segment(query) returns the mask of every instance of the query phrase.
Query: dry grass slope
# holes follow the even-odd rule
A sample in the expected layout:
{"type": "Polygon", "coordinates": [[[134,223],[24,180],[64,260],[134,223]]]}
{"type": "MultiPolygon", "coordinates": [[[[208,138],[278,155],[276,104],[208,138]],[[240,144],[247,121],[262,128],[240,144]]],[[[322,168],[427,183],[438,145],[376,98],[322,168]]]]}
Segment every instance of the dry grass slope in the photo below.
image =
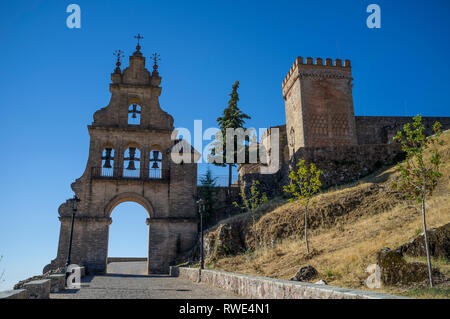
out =
{"type": "MultiPolygon", "coordinates": [[[[314,250],[307,256],[302,235],[303,225],[302,208],[299,203],[286,203],[263,215],[256,224],[258,240],[262,245],[256,251],[244,253],[230,257],[221,258],[209,266],[218,269],[253,275],[266,276],[282,279],[290,279],[302,265],[312,265],[319,271],[320,277],[332,285],[362,289],[366,289],[363,282],[367,277],[365,270],[368,265],[376,262],[376,254],[383,247],[395,248],[406,242],[422,231],[420,208],[415,202],[401,200],[401,196],[392,190],[389,183],[399,175],[396,167],[392,167],[361,180],[356,184],[330,190],[315,197],[315,208],[311,215],[310,245],[314,250]]],[[[428,227],[438,227],[450,222],[450,130],[441,135],[446,144],[439,148],[443,163],[441,171],[443,175],[433,196],[427,200],[428,220],[428,227]]],[[[417,287],[412,289],[394,287],[381,289],[381,291],[419,297],[434,297],[435,291],[426,291],[417,287]]],[[[448,260],[434,260],[433,265],[438,266],[445,275],[450,277],[450,265],[448,260]]],[[[437,293],[439,297],[449,297],[449,287],[443,287],[437,293]]],[[[252,241],[253,235],[247,235],[248,240],[252,241]]]]}

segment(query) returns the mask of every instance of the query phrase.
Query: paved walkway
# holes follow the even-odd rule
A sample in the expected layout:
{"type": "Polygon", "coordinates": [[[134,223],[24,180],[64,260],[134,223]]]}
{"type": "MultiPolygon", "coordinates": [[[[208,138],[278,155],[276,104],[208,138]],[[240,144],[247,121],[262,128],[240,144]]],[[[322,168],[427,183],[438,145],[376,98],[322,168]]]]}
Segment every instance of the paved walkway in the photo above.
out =
{"type": "Polygon", "coordinates": [[[108,266],[108,274],[97,276],[86,276],[82,281],[81,289],[75,290],[68,290],[50,295],[50,299],[120,299],[124,298],[139,299],[165,299],[169,298],[178,299],[224,299],[229,298],[236,299],[241,297],[220,289],[210,287],[203,284],[194,283],[165,275],[154,275],[128,274],[132,272],[137,273],[142,272],[146,263],[138,262],[127,262],[125,263],[113,263],[108,266]]]}
{"type": "Polygon", "coordinates": [[[107,265],[107,273],[110,274],[121,274],[142,275],[146,275],[147,273],[147,262],[137,261],[139,262],[112,262],[107,265]]]}

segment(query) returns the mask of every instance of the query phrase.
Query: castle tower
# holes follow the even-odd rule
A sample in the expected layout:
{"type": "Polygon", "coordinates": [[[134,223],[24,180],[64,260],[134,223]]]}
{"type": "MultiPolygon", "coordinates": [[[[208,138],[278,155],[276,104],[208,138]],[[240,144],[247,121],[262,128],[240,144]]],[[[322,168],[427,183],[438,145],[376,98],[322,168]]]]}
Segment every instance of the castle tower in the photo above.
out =
{"type": "MultiPolygon", "coordinates": [[[[141,204],[148,212],[148,219],[141,221],[149,226],[148,273],[167,273],[169,265],[181,254],[193,246],[197,237],[197,216],[195,199],[197,191],[197,170],[194,151],[188,149],[192,159],[191,163],[174,163],[170,157],[170,151],[175,144],[181,142],[170,139],[174,129],[172,116],[161,109],[159,102],[161,78],[158,71],[158,56],[153,54],[153,72],[148,71],[145,66],[145,58],[138,43],[136,50],[129,58],[129,66],[122,71],[120,67],[121,51],[117,52],[116,68],[112,74],[110,87],[111,97],[109,105],[95,112],[93,123],[88,126],[90,137],[89,156],[84,174],[70,186],[80,200],[75,217],[71,258],[71,263],[86,267],[90,273],[105,272],[107,262],[108,236],[109,226],[112,221],[110,214],[116,206],[125,201],[132,201],[141,204]]],[[[68,200],[59,207],[61,225],[57,258],[45,267],[44,271],[64,266],[67,257],[71,222],[73,200],[68,200]]]]}
{"type": "Polygon", "coordinates": [[[312,58],[308,57],[305,64],[302,57],[298,57],[295,61],[288,74],[283,81],[282,86],[283,97],[285,101],[286,127],[290,157],[301,147],[312,147],[357,144],[352,93],[352,77],[350,61],[346,60],[343,65],[340,59],[333,61],[327,57],[324,64],[322,58],[317,58],[314,63],[312,58]]]}

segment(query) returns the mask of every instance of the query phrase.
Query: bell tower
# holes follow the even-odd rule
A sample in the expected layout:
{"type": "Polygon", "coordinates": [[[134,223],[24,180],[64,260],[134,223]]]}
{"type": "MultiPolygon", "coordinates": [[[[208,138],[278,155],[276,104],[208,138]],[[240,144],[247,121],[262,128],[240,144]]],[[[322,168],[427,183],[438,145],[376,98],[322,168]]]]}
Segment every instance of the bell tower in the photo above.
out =
{"type": "MultiPolygon", "coordinates": [[[[152,73],[145,68],[146,60],[141,51],[140,41],[143,37],[138,34],[136,50],[129,58],[129,65],[122,71],[121,67],[122,51],[115,51],[116,67],[111,76],[110,90],[111,96],[109,104],[94,113],[93,123],[87,127],[90,137],[89,156],[84,174],[70,186],[80,200],[74,222],[71,262],[86,267],[90,273],[105,273],[107,263],[108,237],[109,226],[112,221],[110,216],[113,209],[122,202],[131,201],[141,204],[148,212],[147,224],[149,228],[148,273],[167,273],[169,265],[181,254],[193,247],[197,238],[197,214],[196,210],[197,178],[196,152],[190,146],[188,152],[191,156],[192,162],[178,164],[171,160],[171,150],[180,140],[171,139],[174,130],[173,117],[161,109],[159,102],[161,91],[161,77],[158,70],[159,55],[155,53],[152,57],[152,73]]],[[[59,207],[61,225],[57,258],[45,267],[44,271],[64,266],[68,253],[73,199],[69,199],[59,207]]]]}

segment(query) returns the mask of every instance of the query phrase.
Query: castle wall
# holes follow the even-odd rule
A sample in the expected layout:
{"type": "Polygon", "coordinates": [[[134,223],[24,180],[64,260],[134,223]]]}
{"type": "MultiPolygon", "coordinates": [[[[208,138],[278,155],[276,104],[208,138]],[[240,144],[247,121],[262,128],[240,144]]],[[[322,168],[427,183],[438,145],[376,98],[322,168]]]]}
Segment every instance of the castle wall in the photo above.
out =
{"type": "MultiPolygon", "coordinates": [[[[358,145],[373,144],[389,144],[393,142],[393,138],[397,133],[399,131],[403,129],[404,124],[413,122],[413,117],[393,116],[355,116],[355,122],[358,145]]],[[[284,163],[289,160],[290,156],[288,150],[289,146],[288,135],[286,131],[286,125],[273,126],[279,129],[279,144],[280,164],[284,163]]],[[[446,130],[450,129],[450,117],[422,117],[422,121],[425,126],[425,134],[429,136],[433,134],[432,126],[437,120],[442,125],[442,129],[446,130]]],[[[267,139],[264,144],[268,150],[272,150],[274,142],[269,138],[268,140],[265,135],[262,137],[267,139]]],[[[251,165],[246,165],[242,172],[250,169],[251,165]]]]}
{"type": "Polygon", "coordinates": [[[403,158],[400,145],[396,144],[373,144],[371,145],[350,145],[327,147],[308,147],[299,149],[290,161],[284,163],[278,172],[274,174],[260,174],[260,167],[263,164],[254,164],[250,167],[246,165],[240,171],[240,177],[242,185],[247,189],[251,186],[251,181],[255,179],[260,181],[260,191],[266,192],[269,197],[283,193],[283,186],[289,184],[289,170],[297,165],[298,159],[303,159],[308,163],[314,162],[318,168],[323,171],[321,178],[323,188],[349,183],[368,175],[381,167],[394,164],[403,158]]]}
{"type": "MultiPolygon", "coordinates": [[[[393,138],[397,132],[403,129],[404,124],[413,122],[412,117],[394,116],[355,116],[356,125],[356,129],[358,144],[384,144],[393,142],[393,138]]],[[[442,129],[445,130],[450,129],[450,117],[422,117],[422,121],[425,126],[427,135],[433,134],[432,126],[437,121],[442,124],[442,129]]]]}
{"type": "Polygon", "coordinates": [[[260,159],[262,160],[263,157],[265,157],[265,163],[270,164],[272,160],[271,156],[275,156],[278,151],[279,160],[280,165],[289,159],[289,150],[287,145],[288,137],[286,130],[286,125],[280,125],[271,127],[265,131],[261,137],[260,142],[260,159]],[[276,130],[274,129],[278,129],[278,139],[274,136],[272,131],[276,130]]]}
{"type": "MultiPolygon", "coordinates": [[[[280,170],[275,174],[261,174],[261,163],[240,165],[238,170],[240,182],[248,189],[253,179],[259,180],[262,188],[267,194],[273,196],[283,192],[282,187],[289,183],[288,176],[290,167],[294,167],[298,159],[302,158],[309,162],[314,162],[324,173],[322,180],[323,187],[344,184],[365,176],[381,166],[393,164],[401,158],[401,149],[399,144],[393,142],[393,137],[398,131],[403,129],[403,125],[413,121],[412,117],[378,116],[356,116],[356,131],[358,139],[358,145],[318,147],[302,147],[298,149],[294,156],[280,156],[280,170]]],[[[423,117],[422,120],[425,125],[427,135],[433,134],[432,126],[437,121],[441,123],[443,131],[450,129],[450,117],[423,117]]],[[[288,141],[285,135],[280,133],[279,150],[288,148],[288,141]]],[[[277,126],[281,132],[286,132],[286,126],[277,126]]],[[[268,147],[273,148],[273,141],[269,140],[268,147]]]]}

